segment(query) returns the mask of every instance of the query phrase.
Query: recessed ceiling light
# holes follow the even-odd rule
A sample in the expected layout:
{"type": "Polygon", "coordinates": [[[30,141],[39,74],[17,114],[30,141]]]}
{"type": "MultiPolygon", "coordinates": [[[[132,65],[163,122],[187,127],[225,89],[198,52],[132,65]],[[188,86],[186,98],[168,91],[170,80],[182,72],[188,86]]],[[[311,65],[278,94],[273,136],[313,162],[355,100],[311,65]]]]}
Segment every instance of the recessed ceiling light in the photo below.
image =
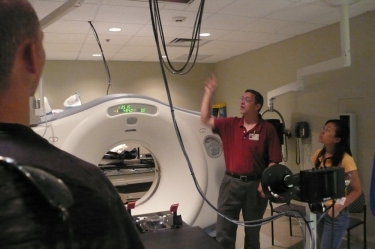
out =
{"type": "Polygon", "coordinates": [[[184,22],[186,19],[186,17],[182,16],[175,16],[177,17],[173,17],[172,20],[178,23],[184,22]]]}
{"type": "Polygon", "coordinates": [[[210,36],[210,33],[200,33],[200,36],[210,36]]]}
{"type": "Polygon", "coordinates": [[[121,30],[121,28],[110,28],[109,31],[116,32],[122,31],[121,30]]]}
{"type": "Polygon", "coordinates": [[[92,56],[96,57],[100,57],[102,55],[100,54],[93,54],[92,56]]]}

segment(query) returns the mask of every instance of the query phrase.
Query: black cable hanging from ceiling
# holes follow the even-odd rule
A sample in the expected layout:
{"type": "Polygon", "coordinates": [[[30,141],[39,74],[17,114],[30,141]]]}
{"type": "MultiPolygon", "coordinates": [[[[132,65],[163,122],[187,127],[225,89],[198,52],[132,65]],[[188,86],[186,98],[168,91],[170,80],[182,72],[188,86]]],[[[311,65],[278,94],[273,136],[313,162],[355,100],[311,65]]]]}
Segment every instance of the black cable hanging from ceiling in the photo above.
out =
{"type": "Polygon", "coordinates": [[[201,2],[199,6],[197,15],[195,21],[187,60],[182,67],[178,69],[173,66],[169,58],[163,31],[160,14],[159,8],[157,0],[150,0],[150,10],[154,34],[158,52],[159,59],[162,64],[167,68],[167,70],[173,74],[178,74],[183,75],[189,73],[195,64],[197,59],[199,48],[199,44],[200,40],[199,37],[201,26],[205,0],[201,0],[201,2]],[[195,48],[196,48],[194,59],[189,68],[188,66],[193,54],[195,48]],[[166,57],[166,61],[162,59],[161,48],[161,46],[166,57]]]}
{"type": "Polygon", "coordinates": [[[103,61],[107,75],[108,81],[107,94],[108,96],[109,89],[111,85],[111,77],[109,68],[105,58],[103,50],[97,33],[91,21],[88,21],[92,29],[98,45],[101,51],[101,56],[102,54],[103,61]]]}

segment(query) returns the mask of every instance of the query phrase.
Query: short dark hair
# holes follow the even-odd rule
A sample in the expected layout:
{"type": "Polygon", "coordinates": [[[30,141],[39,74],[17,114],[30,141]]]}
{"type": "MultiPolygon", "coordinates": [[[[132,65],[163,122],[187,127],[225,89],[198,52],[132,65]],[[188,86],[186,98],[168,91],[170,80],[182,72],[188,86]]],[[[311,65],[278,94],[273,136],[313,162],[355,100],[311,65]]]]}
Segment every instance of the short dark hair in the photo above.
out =
{"type": "Polygon", "coordinates": [[[40,28],[38,17],[30,3],[26,0],[0,0],[0,91],[4,89],[7,85],[7,81],[14,63],[15,55],[20,44],[27,39],[38,40],[38,32],[40,28]]]}
{"type": "Polygon", "coordinates": [[[263,104],[263,97],[259,92],[252,89],[248,89],[244,92],[246,93],[250,92],[251,93],[255,96],[255,104],[260,104],[260,107],[259,112],[262,108],[263,104]]]}

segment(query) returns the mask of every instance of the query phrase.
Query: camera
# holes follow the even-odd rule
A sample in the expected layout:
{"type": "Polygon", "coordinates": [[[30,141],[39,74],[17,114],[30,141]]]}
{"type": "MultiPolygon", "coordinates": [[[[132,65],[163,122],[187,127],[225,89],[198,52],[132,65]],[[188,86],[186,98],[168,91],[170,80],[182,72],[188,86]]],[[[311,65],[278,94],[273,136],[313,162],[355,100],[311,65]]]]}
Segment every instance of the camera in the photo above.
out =
{"type": "Polygon", "coordinates": [[[324,202],[331,199],[337,199],[345,196],[345,175],[344,168],[338,167],[333,167],[317,169],[303,170],[298,174],[293,174],[285,165],[277,164],[267,168],[263,173],[261,181],[263,191],[268,199],[269,198],[272,202],[289,202],[293,199],[299,201],[314,204],[324,202]]]}

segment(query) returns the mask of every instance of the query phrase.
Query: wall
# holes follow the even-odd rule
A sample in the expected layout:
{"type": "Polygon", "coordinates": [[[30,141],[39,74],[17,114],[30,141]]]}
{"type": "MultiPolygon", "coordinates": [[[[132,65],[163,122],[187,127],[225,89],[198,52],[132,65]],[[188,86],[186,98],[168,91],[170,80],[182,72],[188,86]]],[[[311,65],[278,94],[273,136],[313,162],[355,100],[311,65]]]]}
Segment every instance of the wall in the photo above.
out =
{"type": "MultiPolygon", "coordinates": [[[[43,73],[43,89],[46,96],[52,109],[64,109],[63,102],[70,96],[78,92],[83,103],[87,102],[107,94],[108,78],[102,61],[47,61],[43,73]]],[[[159,63],[131,62],[108,62],[111,76],[111,86],[108,94],[123,93],[129,93],[145,95],[159,100],[164,102],[168,102],[166,90],[159,63]]],[[[196,64],[188,75],[175,75],[166,71],[168,85],[174,106],[197,111],[200,110],[201,95],[196,93],[203,93],[205,78],[213,72],[214,68],[214,64],[196,64]]],[[[177,68],[182,65],[173,64],[177,68]]]]}
{"type": "MultiPolygon", "coordinates": [[[[282,114],[286,123],[286,127],[294,133],[295,123],[299,121],[307,121],[311,127],[312,135],[309,139],[304,139],[302,143],[302,165],[297,165],[295,161],[296,140],[294,136],[288,140],[288,160],[285,164],[294,172],[298,172],[301,166],[308,168],[313,167],[309,160],[311,153],[323,146],[317,142],[319,133],[326,120],[338,117],[340,112],[354,112],[357,117],[357,164],[368,206],[375,141],[375,132],[372,127],[375,122],[374,108],[375,103],[375,11],[350,19],[350,32],[352,63],[351,67],[304,77],[305,90],[298,92],[291,92],[278,97],[274,101],[274,108],[282,114]]],[[[266,100],[267,92],[295,81],[297,69],[335,58],[340,57],[340,39],[339,24],[334,24],[312,32],[307,33],[279,43],[244,54],[216,64],[215,71],[220,80],[215,99],[227,103],[228,116],[239,115],[239,98],[245,89],[253,88],[261,92],[266,100]]],[[[375,219],[368,207],[368,241],[375,243],[375,219]]],[[[274,118],[278,116],[267,112],[263,118],[274,118]]],[[[362,240],[359,228],[356,234],[358,240],[362,240]]],[[[262,112],[268,108],[266,102],[262,112]]]]}

